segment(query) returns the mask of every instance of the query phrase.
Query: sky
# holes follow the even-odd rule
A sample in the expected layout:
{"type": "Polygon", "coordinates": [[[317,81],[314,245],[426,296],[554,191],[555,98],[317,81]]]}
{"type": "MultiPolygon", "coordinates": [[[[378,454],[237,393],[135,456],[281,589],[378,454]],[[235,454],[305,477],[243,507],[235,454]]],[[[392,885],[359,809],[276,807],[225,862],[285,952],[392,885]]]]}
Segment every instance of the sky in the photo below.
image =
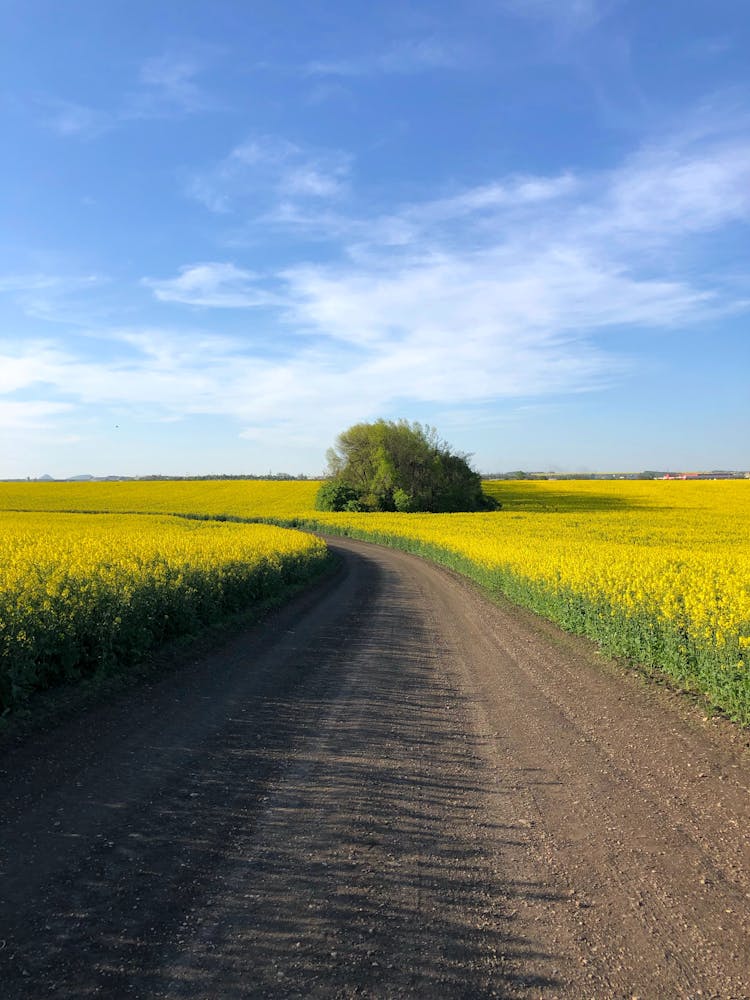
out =
{"type": "Polygon", "coordinates": [[[335,436],[353,423],[384,417],[427,423],[483,472],[552,470],[567,472],[750,469],[750,10],[746,0],[461,0],[254,0],[5,0],[0,7],[0,213],[0,477],[99,475],[320,474],[335,436]]]}

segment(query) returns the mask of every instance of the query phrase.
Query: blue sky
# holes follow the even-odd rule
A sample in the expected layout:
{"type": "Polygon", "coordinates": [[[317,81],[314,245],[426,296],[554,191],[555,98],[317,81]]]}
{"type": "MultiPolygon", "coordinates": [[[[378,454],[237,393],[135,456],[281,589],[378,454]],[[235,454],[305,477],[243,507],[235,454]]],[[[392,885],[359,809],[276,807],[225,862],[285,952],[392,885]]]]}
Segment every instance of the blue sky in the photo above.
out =
{"type": "Polygon", "coordinates": [[[750,240],[750,11],[745,0],[683,0],[679,5],[640,0],[480,0],[415,2],[184,0],[6,0],[0,11],[2,241],[0,245],[0,476],[320,472],[335,435],[352,423],[382,416],[428,422],[484,471],[749,468],[750,464],[750,240]]]}

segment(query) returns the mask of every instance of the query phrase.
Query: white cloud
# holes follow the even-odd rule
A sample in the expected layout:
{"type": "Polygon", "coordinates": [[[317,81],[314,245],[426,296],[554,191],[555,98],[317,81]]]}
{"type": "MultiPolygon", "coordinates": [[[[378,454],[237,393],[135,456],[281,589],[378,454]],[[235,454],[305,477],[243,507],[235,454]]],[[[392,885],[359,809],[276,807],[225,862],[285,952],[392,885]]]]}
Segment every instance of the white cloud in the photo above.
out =
{"type": "Polygon", "coordinates": [[[157,300],[198,306],[228,308],[242,308],[272,305],[276,302],[275,297],[258,285],[258,275],[227,262],[207,262],[182,267],[177,278],[161,280],[142,278],[143,283],[152,289],[157,300]]]}
{"type": "MultiPolygon", "coordinates": [[[[54,96],[36,99],[35,104],[43,109],[41,117],[42,124],[63,137],[91,138],[132,120],[181,117],[210,111],[225,110],[223,106],[200,85],[197,79],[203,70],[204,59],[193,53],[170,52],[147,60],[139,67],[136,84],[107,110],[54,96]]],[[[201,47],[201,52],[204,57],[208,47],[201,47]]]]}
{"type": "Polygon", "coordinates": [[[290,170],[285,177],[283,184],[283,192],[287,197],[302,196],[329,198],[338,195],[342,190],[342,184],[337,176],[321,172],[318,168],[309,165],[290,170]]]}
{"type": "MultiPolygon", "coordinates": [[[[356,346],[370,345],[389,352],[407,343],[459,356],[466,350],[478,357],[486,350],[488,370],[493,368],[493,354],[509,345],[527,344],[538,350],[579,339],[608,326],[641,323],[669,325],[682,321],[707,301],[706,295],[676,282],[639,280],[568,249],[551,249],[519,258],[512,248],[486,250],[466,257],[459,254],[401,263],[369,273],[356,268],[320,267],[287,272],[300,323],[356,346]]],[[[519,377],[515,383],[523,390],[525,378],[519,377]]]]}
{"type": "Polygon", "coordinates": [[[195,98],[197,89],[194,79],[198,69],[193,60],[171,54],[149,59],[143,64],[140,71],[140,81],[144,86],[152,88],[160,93],[164,99],[177,103],[191,103],[195,98]]]}
{"type": "Polygon", "coordinates": [[[0,275],[0,293],[25,293],[41,291],[57,288],[60,284],[60,279],[56,276],[40,273],[18,274],[20,273],[0,275]]]}
{"type": "Polygon", "coordinates": [[[203,59],[189,52],[169,52],[147,60],[141,65],[138,75],[138,86],[127,97],[120,115],[122,119],[158,118],[189,115],[218,110],[222,107],[197,81],[203,69],[203,59]]]}
{"type": "Polygon", "coordinates": [[[232,204],[234,184],[233,178],[224,171],[218,169],[210,172],[195,173],[186,180],[184,190],[186,195],[212,212],[219,214],[229,212],[232,204]]]}
{"type": "Polygon", "coordinates": [[[407,206],[385,218],[351,220],[347,262],[289,267],[285,273],[293,323],[318,343],[336,339],[347,353],[350,384],[380,386],[381,409],[402,398],[425,403],[475,403],[504,397],[539,396],[589,390],[619,378],[633,363],[607,349],[606,331],[674,329],[747,306],[745,301],[728,299],[706,279],[702,284],[688,265],[682,274],[672,258],[666,267],[647,253],[654,241],[686,252],[685,238],[747,219],[750,194],[747,170],[750,144],[711,142],[694,149],[677,136],[637,155],[610,173],[506,178],[442,198],[407,206]]]}
{"type": "Polygon", "coordinates": [[[0,400],[0,428],[10,431],[33,430],[49,429],[55,427],[57,419],[64,413],[69,412],[73,409],[72,404],[35,400],[22,401],[16,400],[0,400]]]}
{"type": "Polygon", "coordinates": [[[296,406],[308,406],[307,424],[314,426],[322,417],[321,398],[331,401],[331,412],[336,412],[338,395],[353,413],[367,395],[358,387],[340,393],[340,381],[345,371],[332,355],[321,355],[312,347],[277,362],[252,353],[243,341],[181,330],[178,334],[160,329],[140,330],[106,331],[101,338],[107,349],[105,358],[94,354],[98,345],[92,337],[90,356],[86,357],[65,348],[53,349],[48,342],[32,342],[4,350],[0,345],[0,370],[11,373],[0,386],[0,391],[31,394],[43,382],[49,394],[62,395],[62,401],[40,402],[2,401],[6,422],[40,423],[72,409],[91,407],[119,410],[125,408],[133,420],[159,421],[199,414],[231,417],[240,426],[255,423],[270,426],[284,422],[288,411],[294,424],[298,422],[296,406]]]}
{"type": "MultiPolygon", "coordinates": [[[[383,217],[369,211],[331,216],[327,223],[339,242],[340,255],[325,262],[302,260],[269,277],[242,266],[242,261],[191,263],[167,280],[143,279],[161,302],[243,309],[267,305],[263,337],[277,336],[272,354],[248,338],[220,338],[209,331],[101,330],[106,355],[74,353],[42,341],[0,357],[1,391],[33,394],[41,381],[69,405],[125,408],[138,419],[161,420],[206,413],[227,418],[252,441],[259,427],[268,429],[265,440],[327,441],[348,422],[370,416],[408,414],[409,408],[471,408],[502,399],[533,400],[599,389],[635,370],[623,346],[612,347],[607,337],[614,332],[621,346],[628,328],[655,336],[747,305],[712,284],[704,269],[680,263],[687,252],[699,253],[701,234],[748,220],[750,143],[734,135],[686,136],[667,136],[608,172],[506,177],[403,207],[383,217]]],[[[233,157],[246,171],[273,163],[276,174],[300,168],[305,161],[290,143],[255,140],[236,149],[233,157]]],[[[44,290],[46,275],[6,278],[3,287],[44,290]]],[[[288,202],[289,225],[302,225],[304,205],[318,203],[311,194],[307,203],[288,202]]]]}
{"type": "Polygon", "coordinates": [[[264,135],[249,139],[234,148],[224,162],[225,164],[237,163],[248,167],[265,166],[275,167],[286,163],[300,155],[301,151],[298,146],[282,137],[264,135]]]}
{"type": "Polygon", "coordinates": [[[7,294],[16,302],[28,316],[52,322],[67,322],[71,316],[71,304],[81,296],[86,297],[95,289],[106,283],[106,279],[102,276],[94,274],[71,274],[65,275],[40,272],[36,273],[13,273],[0,275],[0,295],[7,294]]]}
{"type": "MultiPolygon", "coordinates": [[[[5,418],[18,424],[46,426],[65,416],[68,431],[108,411],[118,423],[151,423],[206,415],[229,419],[246,440],[257,438],[257,427],[265,429],[264,447],[288,449],[294,442],[316,450],[322,462],[322,442],[330,441],[341,428],[359,419],[385,414],[402,415],[404,402],[426,402],[439,406],[528,393],[581,389],[611,378],[613,359],[594,349],[534,337],[495,336],[486,328],[458,341],[447,334],[448,324],[438,325],[433,314],[410,335],[382,334],[358,351],[317,336],[278,357],[265,357],[241,340],[185,331],[106,331],[106,356],[99,356],[93,339],[90,356],[33,342],[0,356],[0,369],[14,371],[7,387],[38,397],[41,382],[53,401],[46,410],[9,401],[5,418]]],[[[402,302],[410,300],[412,290],[401,289],[402,302]]],[[[378,326],[387,314],[381,309],[378,326]]],[[[365,301],[352,304],[364,309],[365,301]]],[[[454,302],[454,321],[459,318],[454,302]]]]}
{"type": "Polygon", "coordinates": [[[646,146],[609,172],[507,177],[444,197],[405,206],[391,214],[349,228],[358,253],[371,249],[378,243],[407,249],[437,247],[465,252],[470,248],[511,246],[521,258],[541,248],[564,247],[597,258],[606,266],[638,272],[646,250],[672,242],[681,253],[691,245],[682,238],[699,236],[725,226],[750,221],[750,141],[745,134],[707,134],[698,123],[692,123],[683,131],[646,146]]]}
{"type": "Polygon", "coordinates": [[[275,136],[256,136],[238,145],[222,160],[206,171],[194,173],[187,182],[187,194],[215,212],[227,212],[237,206],[263,202],[263,217],[272,217],[277,207],[292,200],[298,202],[339,198],[348,191],[352,157],[338,150],[315,150],[305,149],[283,138],[275,136]]]}
{"type": "Polygon", "coordinates": [[[613,228],[639,233],[641,238],[654,239],[715,229],[732,221],[750,218],[750,142],[715,143],[697,150],[669,144],[650,148],[636,155],[613,175],[608,204],[612,214],[610,224],[613,228]]]}
{"type": "Polygon", "coordinates": [[[57,349],[54,344],[47,342],[37,342],[33,346],[18,354],[12,353],[1,355],[2,363],[0,370],[0,394],[7,394],[27,389],[37,383],[55,383],[58,377],[60,364],[64,363],[66,356],[57,349]]]}
{"type": "Polygon", "coordinates": [[[351,351],[351,377],[361,386],[365,378],[381,388],[383,406],[403,397],[427,403],[476,401],[587,390],[606,384],[630,365],[596,343],[595,335],[611,327],[647,324],[665,326],[688,320],[711,299],[677,282],[638,280],[569,250],[542,250],[519,257],[513,246],[464,255],[458,253],[399,262],[368,271],[352,266],[308,267],[287,272],[298,327],[321,336],[336,338],[351,351]]]}
{"type": "MultiPolygon", "coordinates": [[[[567,198],[576,192],[580,185],[571,173],[550,177],[514,176],[465,190],[447,197],[439,198],[403,208],[395,214],[377,219],[376,231],[384,242],[394,244],[414,242],[436,232],[437,227],[464,225],[475,231],[483,228],[489,219],[494,225],[500,214],[505,220],[519,212],[537,211],[539,203],[552,202],[567,198]]],[[[493,237],[497,239],[496,228],[493,237]]]]}

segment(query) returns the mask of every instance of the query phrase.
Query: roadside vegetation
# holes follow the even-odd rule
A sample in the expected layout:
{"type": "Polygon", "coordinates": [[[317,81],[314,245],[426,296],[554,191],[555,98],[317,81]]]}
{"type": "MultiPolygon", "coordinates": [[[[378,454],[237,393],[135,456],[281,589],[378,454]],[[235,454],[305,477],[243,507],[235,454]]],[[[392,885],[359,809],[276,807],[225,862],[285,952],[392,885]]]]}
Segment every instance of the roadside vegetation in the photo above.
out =
{"type": "Polygon", "coordinates": [[[509,484],[484,484],[503,497],[504,510],[498,514],[409,515],[336,514],[318,524],[326,530],[398,547],[434,560],[473,579],[489,592],[500,594],[569,630],[594,640],[606,651],[658,672],[744,725],[750,725],[750,482],[713,483],[569,483],[509,484]]]}
{"type": "Polygon", "coordinates": [[[268,525],[228,523],[163,516],[0,513],[0,714],[10,711],[35,691],[97,675],[125,671],[165,640],[196,631],[227,616],[282,596],[285,590],[322,572],[329,558],[325,544],[313,536],[268,525]]]}
{"type": "Polygon", "coordinates": [[[605,650],[656,670],[741,722],[750,725],[750,481],[689,482],[635,481],[508,482],[484,483],[484,492],[502,502],[503,510],[471,513],[327,512],[314,509],[319,482],[170,482],[0,484],[0,506],[8,509],[167,512],[200,517],[265,521],[337,533],[393,545],[426,556],[471,577],[492,593],[498,593],[598,642],[605,650]]]}

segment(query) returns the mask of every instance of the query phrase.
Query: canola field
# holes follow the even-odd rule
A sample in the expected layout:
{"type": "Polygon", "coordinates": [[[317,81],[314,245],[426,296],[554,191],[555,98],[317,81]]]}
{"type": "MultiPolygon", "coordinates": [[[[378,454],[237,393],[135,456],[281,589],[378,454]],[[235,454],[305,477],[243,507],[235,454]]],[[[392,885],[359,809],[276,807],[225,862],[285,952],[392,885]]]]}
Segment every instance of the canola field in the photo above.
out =
{"type": "Polygon", "coordinates": [[[313,536],[268,525],[225,523],[162,516],[38,513],[0,513],[0,713],[7,711],[36,690],[128,667],[164,640],[196,629],[279,594],[286,586],[306,579],[321,571],[328,558],[325,544],[313,536]]]}
{"type": "Polygon", "coordinates": [[[241,481],[122,482],[118,483],[0,483],[0,508],[9,511],[85,511],[176,514],[223,519],[234,518],[316,528],[397,546],[446,564],[496,592],[598,642],[604,649],[660,671],[741,722],[750,723],[750,481],[625,481],[497,482],[484,485],[503,505],[499,512],[466,514],[331,514],[314,511],[315,482],[241,481]]]}
{"type": "Polygon", "coordinates": [[[487,483],[485,488],[503,502],[503,510],[494,513],[439,515],[317,515],[332,519],[334,529],[384,542],[428,556],[467,575],[489,589],[539,613],[568,630],[593,639],[606,651],[655,669],[744,724],[750,724],[750,481],[646,482],[613,481],[487,483]]]}

